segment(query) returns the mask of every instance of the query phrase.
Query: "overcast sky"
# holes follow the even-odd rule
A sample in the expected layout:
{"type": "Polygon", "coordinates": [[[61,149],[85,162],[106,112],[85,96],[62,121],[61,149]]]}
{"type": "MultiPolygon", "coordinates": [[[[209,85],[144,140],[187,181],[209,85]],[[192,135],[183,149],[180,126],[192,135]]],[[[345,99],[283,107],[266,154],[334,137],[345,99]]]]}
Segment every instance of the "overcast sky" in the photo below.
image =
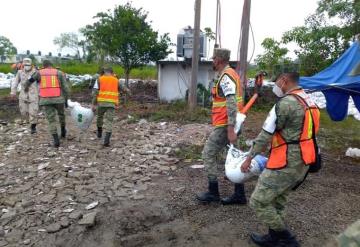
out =
{"type": "MultiPolygon", "coordinates": [[[[93,17],[96,13],[112,9],[117,5],[123,5],[128,1],[118,0],[59,0],[55,1],[35,0],[18,0],[14,1],[2,1],[0,13],[0,34],[10,39],[20,53],[29,50],[34,54],[40,50],[44,55],[51,51],[54,55],[60,51],[53,43],[53,38],[64,32],[77,32],[79,28],[94,22],[93,17]]],[[[264,38],[271,37],[279,40],[283,32],[290,30],[294,26],[303,25],[306,17],[315,12],[317,5],[317,0],[252,0],[251,9],[251,21],[255,38],[255,52],[254,57],[262,52],[261,43],[264,38]]],[[[176,36],[180,29],[188,25],[194,26],[194,0],[133,0],[132,5],[138,8],[140,7],[149,12],[148,20],[152,22],[153,28],[161,33],[169,33],[173,43],[176,43],[176,36]]],[[[222,34],[222,47],[232,49],[232,59],[236,59],[237,47],[239,37],[243,0],[221,0],[222,12],[222,34]]],[[[210,27],[215,32],[216,0],[202,0],[201,28],[210,27]]],[[[252,39],[250,35],[249,44],[249,59],[253,50],[252,39]]]]}

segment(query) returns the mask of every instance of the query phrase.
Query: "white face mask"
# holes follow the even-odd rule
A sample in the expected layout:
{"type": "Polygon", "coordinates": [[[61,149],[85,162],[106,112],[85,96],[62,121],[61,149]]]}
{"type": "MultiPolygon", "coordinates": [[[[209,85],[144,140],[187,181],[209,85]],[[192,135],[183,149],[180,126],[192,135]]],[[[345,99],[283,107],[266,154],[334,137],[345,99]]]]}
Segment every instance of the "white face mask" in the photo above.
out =
{"type": "Polygon", "coordinates": [[[26,71],[30,71],[32,67],[31,65],[25,65],[24,68],[26,71]]]}
{"type": "Polygon", "coordinates": [[[278,97],[283,97],[284,95],[283,91],[282,90],[279,86],[275,84],[272,90],[274,94],[278,97]]]}

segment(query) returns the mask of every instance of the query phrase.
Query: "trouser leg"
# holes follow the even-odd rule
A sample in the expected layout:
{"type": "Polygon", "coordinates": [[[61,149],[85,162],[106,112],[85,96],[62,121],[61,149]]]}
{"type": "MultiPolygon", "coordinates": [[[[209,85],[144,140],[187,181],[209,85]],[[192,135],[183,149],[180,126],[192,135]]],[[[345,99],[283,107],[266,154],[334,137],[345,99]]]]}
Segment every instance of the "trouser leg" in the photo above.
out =
{"type": "Polygon", "coordinates": [[[202,154],[203,159],[208,178],[211,181],[216,181],[218,176],[217,157],[217,156],[222,149],[228,144],[227,133],[227,129],[224,127],[220,128],[215,128],[211,133],[205,144],[202,154]]]}
{"type": "Polygon", "coordinates": [[[57,127],[56,114],[57,110],[56,109],[56,105],[46,105],[42,108],[44,109],[45,116],[48,122],[48,126],[50,134],[55,135],[53,134],[57,134],[57,127]]]}
{"type": "Polygon", "coordinates": [[[105,132],[110,133],[112,132],[112,129],[113,121],[115,113],[115,109],[110,107],[106,109],[104,115],[104,128],[105,132]]]}
{"type": "Polygon", "coordinates": [[[38,115],[39,107],[38,102],[30,102],[29,105],[29,118],[30,124],[37,124],[38,120],[38,115]]]}

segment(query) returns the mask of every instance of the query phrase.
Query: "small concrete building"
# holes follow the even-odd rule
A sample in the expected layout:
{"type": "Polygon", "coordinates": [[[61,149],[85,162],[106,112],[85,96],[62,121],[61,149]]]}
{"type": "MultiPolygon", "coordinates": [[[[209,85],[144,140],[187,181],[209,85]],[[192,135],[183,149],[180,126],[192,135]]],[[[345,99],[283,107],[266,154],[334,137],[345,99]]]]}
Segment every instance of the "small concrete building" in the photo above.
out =
{"type": "MultiPolygon", "coordinates": [[[[181,99],[185,99],[186,92],[189,88],[191,80],[191,62],[181,61],[157,61],[158,81],[158,96],[161,101],[167,101],[167,102],[181,99]]],[[[212,61],[199,61],[198,77],[197,82],[201,84],[206,88],[210,89],[211,83],[215,77],[215,72],[212,67],[212,61]]],[[[236,66],[236,62],[231,62],[231,66],[236,66]]]]}

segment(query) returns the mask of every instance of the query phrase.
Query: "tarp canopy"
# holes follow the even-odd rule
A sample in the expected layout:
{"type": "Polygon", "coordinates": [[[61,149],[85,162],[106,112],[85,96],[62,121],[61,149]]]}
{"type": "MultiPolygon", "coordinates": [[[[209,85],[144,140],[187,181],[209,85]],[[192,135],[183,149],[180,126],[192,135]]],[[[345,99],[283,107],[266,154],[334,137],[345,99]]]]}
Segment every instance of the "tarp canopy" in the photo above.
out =
{"type": "Polygon", "coordinates": [[[305,89],[309,89],[315,91],[322,91],[326,99],[326,108],[332,120],[337,121],[342,121],[347,115],[349,98],[351,95],[356,107],[360,112],[360,41],[355,41],[350,48],[331,65],[322,71],[311,77],[300,77],[300,85],[305,89]]]}

